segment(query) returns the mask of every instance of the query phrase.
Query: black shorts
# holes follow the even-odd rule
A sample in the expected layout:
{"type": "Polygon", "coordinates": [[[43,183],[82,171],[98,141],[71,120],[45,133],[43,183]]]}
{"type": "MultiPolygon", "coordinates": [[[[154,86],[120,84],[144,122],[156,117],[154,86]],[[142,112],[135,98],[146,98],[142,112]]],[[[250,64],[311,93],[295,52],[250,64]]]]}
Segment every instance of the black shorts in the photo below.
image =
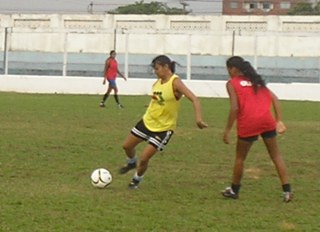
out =
{"type": "Polygon", "coordinates": [[[147,128],[146,127],[142,119],[136,124],[136,126],[132,128],[131,133],[136,136],[146,141],[150,144],[154,146],[157,150],[162,151],[164,148],[166,144],[168,144],[169,141],[174,132],[171,130],[160,132],[153,132],[151,131],[147,128]]]}
{"type": "MultiPolygon", "coordinates": [[[[265,139],[272,138],[276,136],[277,135],[276,130],[271,130],[273,131],[269,131],[261,133],[260,136],[265,139]]],[[[259,136],[260,135],[254,135],[256,136],[244,137],[237,137],[240,139],[248,142],[252,142],[257,140],[259,136]]]]}

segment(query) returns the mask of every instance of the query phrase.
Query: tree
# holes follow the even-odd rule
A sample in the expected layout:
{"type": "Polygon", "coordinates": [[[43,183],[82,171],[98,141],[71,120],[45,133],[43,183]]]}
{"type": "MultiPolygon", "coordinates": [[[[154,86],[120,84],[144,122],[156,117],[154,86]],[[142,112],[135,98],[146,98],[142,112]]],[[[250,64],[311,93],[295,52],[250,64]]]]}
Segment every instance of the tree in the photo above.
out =
{"type": "Polygon", "coordinates": [[[314,11],[315,15],[320,15],[320,1],[318,1],[314,8],[314,11]]]}
{"type": "Polygon", "coordinates": [[[148,15],[152,14],[156,14],[177,15],[183,15],[188,14],[191,12],[184,9],[175,8],[171,8],[166,5],[166,4],[158,2],[145,3],[141,0],[140,2],[135,2],[135,4],[132,4],[125,6],[118,7],[117,9],[110,11],[108,11],[108,13],[113,14],[148,14],[148,15]]]}
{"type": "Polygon", "coordinates": [[[320,15],[320,2],[319,2],[314,6],[316,7],[312,7],[312,4],[307,2],[300,2],[297,4],[291,9],[288,12],[289,15],[320,15]]]}

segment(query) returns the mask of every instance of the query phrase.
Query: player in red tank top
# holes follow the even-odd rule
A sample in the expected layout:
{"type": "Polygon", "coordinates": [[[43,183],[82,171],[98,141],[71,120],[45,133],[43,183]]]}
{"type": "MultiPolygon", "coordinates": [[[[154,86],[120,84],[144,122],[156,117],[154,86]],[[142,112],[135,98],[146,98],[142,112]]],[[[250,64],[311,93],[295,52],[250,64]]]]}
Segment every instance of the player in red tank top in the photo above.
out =
{"type": "Polygon", "coordinates": [[[236,158],[233,172],[233,176],[231,186],[225,189],[222,193],[223,197],[237,199],[239,196],[240,185],[243,173],[244,166],[244,162],[253,143],[260,136],[262,137],[269,154],[278,172],[282,186],[284,203],[291,201],[293,196],[289,182],[285,164],[278,148],[276,137],[277,133],[284,133],[286,128],[283,122],[280,108],[280,104],[275,94],[270,91],[261,77],[250,64],[242,58],[237,56],[233,56],[227,60],[226,64],[230,79],[227,83],[227,89],[229,96],[231,105],[227,123],[225,130],[223,140],[228,145],[230,141],[230,132],[235,121],[237,121],[237,130],[238,136],[236,150],[236,158]],[[275,119],[271,111],[272,105],[274,109],[275,119]]]}
{"type": "Polygon", "coordinates": [[[108,80],[108,81],[113,80],[115,80],[117,76],[118,70],[118,64],[116,60],[117,59],[111,58],[107,60],[107,67],[105,71],[104,78],[108,80]]]}
{"type": "Polygon", "coordinates": [[[260,88],[259,91],[255,92],[249,79],[243,76],[234,76],[230,81],[230,83],[234,89],[237,95],[239,107],[239,111],[237,117],[237,129],[239,137],[247,137],[259,135],[264,132],[269,131],[275,130],[276,126],[275,118],[274,119],[270,110],[272,102],[272,97],[269,90],[266,88],[260,88]]]}
{"type": "Polygon", "coordinates": [[[105,107],[105,102],[109,96],[112,90],[114,90],[114,97],[117,104],[119,108],[123,108],[123,105],[121,104],[120,103],[118,95],[118,89],[116,83],[116,78],[118,73],[123,79],[127,80],[125,76],[118,70],[118,64],[115,58],[117,53],[113,50],[112,50],[109,57],[108,58],[105,63],[104,72],[104,77],[103,84],[104,86],[107,80],[109,84],[108,88],[102,99],[100,103],[100,107],[105,107]]]}

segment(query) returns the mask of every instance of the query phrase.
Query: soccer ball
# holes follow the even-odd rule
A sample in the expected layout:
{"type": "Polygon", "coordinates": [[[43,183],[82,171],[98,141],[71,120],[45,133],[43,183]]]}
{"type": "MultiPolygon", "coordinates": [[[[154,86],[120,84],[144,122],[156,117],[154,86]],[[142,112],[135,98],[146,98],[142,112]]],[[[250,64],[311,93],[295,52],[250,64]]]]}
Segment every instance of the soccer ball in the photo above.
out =
{"type": "Polygon", "coordinates": [[[111,184],[112,180],[112,176],[110,172],[106,169],[102,168],[97,168],[99,169],[94,170],[91,175],[91,182],[94,187],[99,188],[104,188],[111,184]]]}

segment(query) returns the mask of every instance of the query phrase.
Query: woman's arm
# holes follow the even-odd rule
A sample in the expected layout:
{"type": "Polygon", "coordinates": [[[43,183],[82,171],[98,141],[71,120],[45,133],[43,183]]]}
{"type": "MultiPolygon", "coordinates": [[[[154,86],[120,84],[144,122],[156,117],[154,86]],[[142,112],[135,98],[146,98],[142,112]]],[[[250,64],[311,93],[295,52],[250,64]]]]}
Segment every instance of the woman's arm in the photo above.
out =
{"type": "Polygon", "coordinates": [[[117,73],[125,80],[127,80],[127,78],[118,70],[120,69],[117,69],[117,73]]]}
{"type": "Polygon", "coordinates": [[[208,125],[204,122],[202,118],[201,107],[199,100],[190,89],[186,87],[184,83],[178,78],[176,78],[173,83],[174,92],[177,99],[179,99],[184,95],[192,102],[195,114],[195,118],[197,126],[201,129],[208,127],[208,125]]]}
{"type": "Polygon", "coordinates": [[[275,117],[276,123],[276,129],[279,134],[284,133],[287,129],[285,125],[282,121],[282,113],[280,105],[280,101],[279,101],[277,96],[271,91],[269,90],[271,95],[273,108],[274,110],[275,117]]]}
{"type": "Polygon", "coordinates": [[[238,110],[239,110],[238,105],[238,101],[236,93],[233,87],[230,82],[227,82],[227,91],[229,96],[230,104],[230,108],[227,122],[224,133],[223,140],[226,144],[229,144],[230,142],[230,133],[234,123],[237,118],[238,110]]]}

